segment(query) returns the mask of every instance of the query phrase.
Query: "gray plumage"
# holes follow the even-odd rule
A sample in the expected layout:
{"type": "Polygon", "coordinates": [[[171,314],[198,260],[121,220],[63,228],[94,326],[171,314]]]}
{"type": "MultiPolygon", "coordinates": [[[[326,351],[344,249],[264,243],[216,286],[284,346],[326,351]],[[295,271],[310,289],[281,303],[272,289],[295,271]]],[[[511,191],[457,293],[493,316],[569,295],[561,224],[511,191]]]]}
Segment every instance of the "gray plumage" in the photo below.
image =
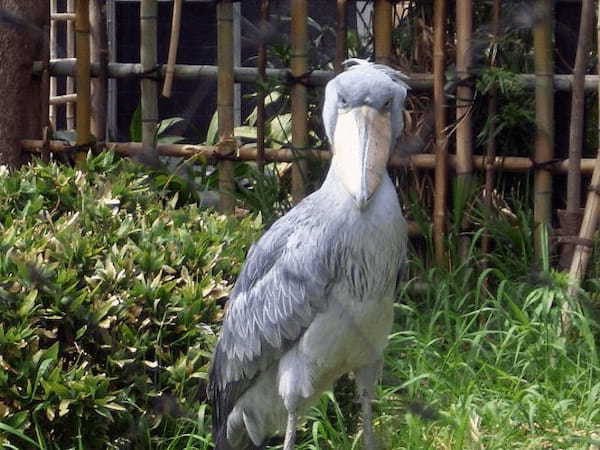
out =
{"type": "MultiPolygon", "coordinates": [[[[366,149],[359,159],[365,176],[356,182],[346,168],[340,169],[345,150],[335,150],[331,168],[323,185],[275,223],[250,250],[232,294],[211,367],[208,394],[213,407],[213,431],[217,449],[259,449],[269,435],[286,429],[286,449],[292,448],[297,416],[342,375],[354,370],[364,399],[363,411],[370,423],[370,400],[393,317],[393,298],[398,273],[405,260],[406,228],[394,187],[384,167],[374,182],[368,173],[376,164],[366,149]],[[362,194],[353,193],[352,182],[359,186],[362,194]]],[[[328,137],[335,146],[337,117],[364,105],[386,117],[390,143],[384,139],[387,155],[402,131],[402,110],[407,88],[392,69],[361,62],[337,77],[327,85],[323,114],[328,137]]],[[[355,132],[362,143],[360,148],[374,147],[379,135],[366,127],[355,132]]]]}

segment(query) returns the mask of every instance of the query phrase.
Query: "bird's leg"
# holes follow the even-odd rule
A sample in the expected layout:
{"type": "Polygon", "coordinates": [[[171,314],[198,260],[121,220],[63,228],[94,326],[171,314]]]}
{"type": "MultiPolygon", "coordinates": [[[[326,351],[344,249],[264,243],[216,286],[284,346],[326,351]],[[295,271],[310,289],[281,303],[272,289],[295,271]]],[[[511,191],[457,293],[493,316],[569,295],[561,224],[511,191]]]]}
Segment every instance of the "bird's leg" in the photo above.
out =
{"type": "Polygon", "coordinates": [[[297,415],[296,411],[290,411],[288,414],[288,418],[284,444],[284,450],[294,450],[296,432],[297,422],[297,415]]]}
{"type": "Polygon", "coordinates": [[[365,450],[375,450],[377,447],[373,431],[373,427],[372,423],[373,419],[372,402],[375,396],[375,386],[380,375],[381,363],[373,366],[364,367],[356,371],[356,377],[357,389],[361,404],[361,409],[363,425],[363,441],[365,450]]]}

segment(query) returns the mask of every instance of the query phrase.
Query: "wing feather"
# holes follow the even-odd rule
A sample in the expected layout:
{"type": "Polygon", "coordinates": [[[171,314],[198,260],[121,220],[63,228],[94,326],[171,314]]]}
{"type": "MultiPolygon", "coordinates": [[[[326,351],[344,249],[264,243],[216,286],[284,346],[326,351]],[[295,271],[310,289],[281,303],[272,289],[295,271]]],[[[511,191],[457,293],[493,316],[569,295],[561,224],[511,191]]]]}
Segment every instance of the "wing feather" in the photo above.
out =
{"type": "Polygon", "coordinates": [[[335,282],[337,276],[335,266],[331,264],[331,241],[319,220],[320,214],[315,214],[313,202],[310,196],[275,223],[250,250],[232,293],[211,369],[208,390],[208,394],[215,408],[213,420],[217,430],[221,429],[237,400],[251,385],[254,378],[280,358],[301,336],[318,312],[326,308],[330,286],[335,282]]]}

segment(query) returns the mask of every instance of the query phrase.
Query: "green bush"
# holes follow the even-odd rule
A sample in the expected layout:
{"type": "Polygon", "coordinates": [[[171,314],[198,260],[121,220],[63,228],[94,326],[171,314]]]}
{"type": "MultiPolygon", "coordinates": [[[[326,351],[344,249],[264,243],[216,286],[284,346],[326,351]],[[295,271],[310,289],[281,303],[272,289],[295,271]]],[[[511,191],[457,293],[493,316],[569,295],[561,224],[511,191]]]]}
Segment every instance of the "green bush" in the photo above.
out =
{"type": "Polygon", "coordinates": [[[178,193],[146,169],[106,153],[88,159],[83,169],[54,164],[31,164],[11,174],[0,173],[0,442],[6,448],[185,448],[192,435],[209,447],[203,436],[204,388],[210,352],[216,336],[213,325],[221,320],[220,302],[228,295],[250,242],[256,239],[261,229],[260,218],[228,218],[182,202],[178,193]]]}

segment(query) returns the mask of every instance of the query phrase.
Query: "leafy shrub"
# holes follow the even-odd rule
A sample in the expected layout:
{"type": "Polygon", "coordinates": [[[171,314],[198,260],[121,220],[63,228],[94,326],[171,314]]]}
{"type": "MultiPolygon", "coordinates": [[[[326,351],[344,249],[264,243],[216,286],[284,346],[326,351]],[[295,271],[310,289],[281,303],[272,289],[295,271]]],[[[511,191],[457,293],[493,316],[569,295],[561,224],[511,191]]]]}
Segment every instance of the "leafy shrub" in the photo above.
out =
{"type": "Polygon", "coordinates": [[[249,245],[261,230],[260,220],[250,217],[235,219],[202,210],[192,203],[182,204],[177,194],[160,188],[146,169],[106,153],[88,159],[83,170],[54,164],[33,164],[13,173],[0,175],[0,392],[0,443],[7,448],[184,448],[186,444],[169,441],[170,436],[181,435],[181,429],[199,430],[203,425],[204,384],[210,352],[215,339],[213,326],[222,316],[218,303],[228,294],[249,245]]]}

